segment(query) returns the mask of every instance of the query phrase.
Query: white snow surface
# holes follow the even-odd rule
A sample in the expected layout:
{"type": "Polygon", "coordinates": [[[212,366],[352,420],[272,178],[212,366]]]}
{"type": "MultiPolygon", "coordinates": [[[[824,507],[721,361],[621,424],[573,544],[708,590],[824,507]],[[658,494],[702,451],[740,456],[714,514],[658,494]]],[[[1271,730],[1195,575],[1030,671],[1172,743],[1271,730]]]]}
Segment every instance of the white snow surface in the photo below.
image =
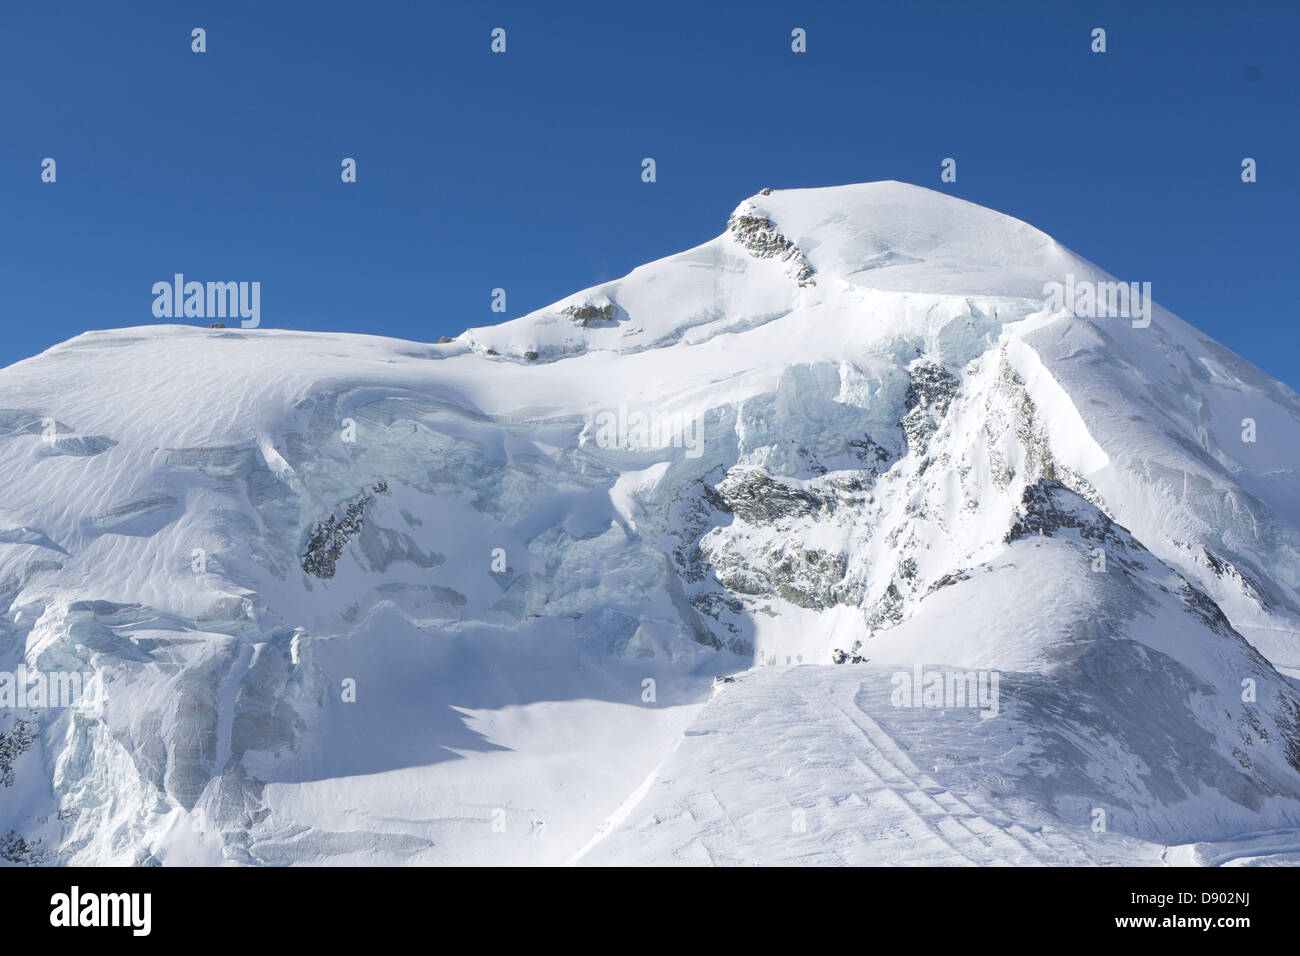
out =
{"type": "Polygon", "coordinates": [[[0,735],[35,728],[0,791],[0,834],[7,861],[97,864],[1251,864],[1300,862],[1300,480],[1300,396],[1156,305],[1150,327],[1045,308],[1044,283],[1113,278],[1022,221],[918,186],[887,182],[764,192],[737,206],[722,236],[529,315],[436,345],[357,335],[155,326],[86,333],[0,373],[0,671],[95,672],[107,687],[102,709],[0,708],[0,735]],[[899,679],[918,671],[999,676],[996,712],[897,696],[899,679]],[[659,442],[622,441],[640,422],[666,422],[659,442]]]}

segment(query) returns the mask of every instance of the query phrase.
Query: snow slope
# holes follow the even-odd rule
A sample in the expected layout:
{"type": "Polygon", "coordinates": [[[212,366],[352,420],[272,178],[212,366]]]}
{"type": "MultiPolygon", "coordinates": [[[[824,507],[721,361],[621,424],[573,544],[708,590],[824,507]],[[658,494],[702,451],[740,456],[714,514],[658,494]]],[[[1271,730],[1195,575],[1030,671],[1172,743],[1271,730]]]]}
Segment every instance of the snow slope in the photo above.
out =
{"type": "Polygon", "coordinates": [[[0,670],[93,671],[108,688],[101,710],[0,710],[8,740],[12,781],[0,791],[0,854],[12,862],[145,863],[1189,862],[1289,861],[1300,811],[1299,572],[1300,398],[1156,305],[1149,327],[1045,306],[1044,283],[1112,279],[1027,223],[926,189],[888,182],[758,194],[737,206],[720,237],[518,319],[435,346],[366,336],[160,326],[87,333],[0,373],[0,670]],[[895,706],[893,681],[917,667],[1001,675],[997,717],[966,707],[895,706]]]}

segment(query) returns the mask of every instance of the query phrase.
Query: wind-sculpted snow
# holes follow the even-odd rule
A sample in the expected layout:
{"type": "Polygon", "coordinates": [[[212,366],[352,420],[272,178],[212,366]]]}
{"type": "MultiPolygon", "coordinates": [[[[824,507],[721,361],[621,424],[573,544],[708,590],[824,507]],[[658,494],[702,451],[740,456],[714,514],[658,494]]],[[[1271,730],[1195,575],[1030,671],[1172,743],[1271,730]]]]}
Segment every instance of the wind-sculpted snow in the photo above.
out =
{"type": "Polygon", "coordinates": [[[366,336],[163,326],[87,334],[0,372],[0,673],[81,673],[102,679],[105,698],[92,708],[1,706],[0,853],[12,862],[152,864],[699,862],[1129,862],[1157,860],[1166,841],[1178,860],[1219,862],[1293,853],[1286,840],[1300,809],[1300,706],[1289,673],[1300,673],[1300,492],[1295,476],[1300,398],[1155,306],[1150,326],[1047,309],[1045,283],[1109,277],[1030,226],[986,209],[896,182],[765,193],[741,202],[718,238],[517,319],[432,346],[366,336]],[[978,675],[980,707],[895,704],[894,679],[922,666],[978,675]],[[1248,417],[1259,440],[1238,441],[1248,417]]]}

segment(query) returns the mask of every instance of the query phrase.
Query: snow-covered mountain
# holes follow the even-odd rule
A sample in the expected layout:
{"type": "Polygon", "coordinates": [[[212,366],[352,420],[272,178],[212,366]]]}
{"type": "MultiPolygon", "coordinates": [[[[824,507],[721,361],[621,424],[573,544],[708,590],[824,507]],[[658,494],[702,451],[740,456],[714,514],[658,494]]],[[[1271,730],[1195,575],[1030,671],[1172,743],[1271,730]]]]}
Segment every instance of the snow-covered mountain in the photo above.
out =
{"type": "Polygon", "coordinates": [[[87,333],[0,373],[0,673],[93,675],[104,694],[93,706],[0,708],[0,855],[19,863],[867,863],[1300,862],[1300,397],[1148,300],[1108,315],[1088,294],[1119,301],[1113,278],[1024,222],[923,188],[889,182],[761,193],[739,204],[719,237],[534,313],[436,346],[356,335],[157,326],[87,333]]]}

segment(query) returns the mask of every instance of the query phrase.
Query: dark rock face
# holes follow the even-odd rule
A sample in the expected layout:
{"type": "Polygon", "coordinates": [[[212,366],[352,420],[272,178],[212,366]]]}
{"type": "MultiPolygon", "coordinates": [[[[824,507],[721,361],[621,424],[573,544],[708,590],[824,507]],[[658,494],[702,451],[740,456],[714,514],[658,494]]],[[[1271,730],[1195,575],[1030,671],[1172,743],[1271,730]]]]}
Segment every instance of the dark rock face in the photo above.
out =
{"type": "Polygon", "coordinates": [[[1179,590],[1190,612],[1200,618],[1210,630],[1225,636],[1236,634],[1226,616],[1212,598],[1191,584],[1187,583],[1179,590]]]}
{"type": "Polygon", "coordinates": [[[829,503],[813,493],[780,482],[764,471],[748,470],[737,474],[729,475],[713,489],[725,505],[727,511],[746,521],[757,524],[770,524],[782,518],[807,517],[830,511],[829,503]]]}
{"type": "Polygon", "coordinates": [[[11,787],[14,781],[13,765],[21,755],[27,751],[35,740],[36,725],[17,718],[8,733],[0,733],[0,786],[11,787]]]}
{"type": "Polygon", "coordinates": [[[790,547],[774,556],[767,573],[778,595],[791,603],[804,608],[818,610],[844,602],[856,595],[856,590],[843,584],[847,568],[847,559],[843,554],[821,550],[790,547]]]}
{"type": "Polygon", "coordinates": [[[1032,535],[1052,535],[1064,529],[1075,529],[1085,540],[1114,547],[1131,547],[1136,544],[1127,531],[1094,507],[1090,506],[1059,480],[1045,478],[1026,488],[1022,496],[1021,511],[1003,539],[1007,543],[1032,535]]]}
{"type": "Polygon", "coordinates": [[[877,477],[880,473],[882,466],[888,467],[892,457],[888,449],[875,440],[871,435],[866,435],[861,439],[851,439],[846,442],[847,446],[873,477],[877,477]]]}
{"type": "Polygon", "coordinates": [[[816,272],[806,261],[799,248],[780,232],[771,220],[761,217],[741,214],[732,216],[727,223],[727,230],[756,258],[775,258],[792,264],[795,281],[802,287],[816,284],[812,278],[816,272]]]}
{"type": "Polygon", "coordinates": [[[904,616],[904,596],[896,581],[891,581],[881,596],[870,609],[867,614],[867,626],[872,633],[891,627],[901,622],[904,616]]]}
{"type": "Polygon", "coordinates": [[[1045,477],[1024,489],[1019,510],[1003,539],[1008,544],[1027,537],[1041,535],[1051,537],[1067,532],[1077,535],[1086,548],[1103,550],[1107,559],[1130,571],[1141,571],[1158,562],[1134,536],[1077,491],[1059,480],[1045,477]]]}
{"type": "Polygon", "coordinates": [[[46,855],[39,849],[41,840],[28,841],[23,838],[14,830],[10,830],[4,836],[0,837],[0,859],[13,864],[31,866],[40,865],[46,862],[46,855]]]}
{"type": "Polygon", "coordinates": [[[714,527],[725,523],[731,519],[732,513],[722,496],[702,480],[688,494],[684,494],[674,507],[680,523],[680,531],[669,531],[677,539],[671,553],[679,575],[689,585],[697,585],[706,580],[710,571],[709,563],[700,546],[700,541],[714,527]]]}
{"type": "Polygon", "coordinates": [[[773,594],[799,607],[818,610],[840,604],[857,604],[862,600],[861,583],[848,577],[848,554],[838,550],[804,546],[797,537],[776,536],[752,551],[741,543],[747,541],[751,529],[762,535],[770,529],[787,529],[795,522],[827,520],[849,503],[837,498],[834,486],[804,489],[788,484],[761,469],[734,470],[709,491],[710,508],[714,514],[724,514],[739,523],[739,537],[711,537],[700,553],[700,567],[710,569],[715,580],[728,594],[759,598],[773,594]]]}
{"type": "Polygon", "coordinates": [[[919,362],[910,369],[910,381],[905,398],[905,415],[899,423],[907,439],[909,450],[919,451],[935,431],[958,391],[959,383],[958,378],[942,366],[933,362],[919,362]]]}
{"type": "Polygon", "coordinates": [[[380,481],[372,490],[347,505],[342,516],[331,515],[317,524],[308,540],[301,564],[304,571],[318,578],[327,579],[334,577],[337,561],[347,544],[363,527],[365,514],[377,494],[387,493],[387,482],[380,481]]]}
{"type": "Polygon", "coordinates": [[[1201,550],[1202,558],[1217,578],[1234,580],[1240,590],[1262,607],[1268,608],[1274,607],[1274,601],[1260,582],[1225,558],[1220,557],[1203,546],[1201,550]]]}
{"type": "Polygon", "coordinates": [[[616,317],[616,308],[612,302],[599,305],[589,303],[580,305],[569,305],[561,311],[570,318],[577,326],[584,327],[612,323],[616,317]]]}
{"type": "Polygon", "coordinates": [[[945,587],[948,587],[969,579],[970,575],[966,570],[958,570],[943,575],[930,585],[926,592],[927,596],[945,587]]]}

